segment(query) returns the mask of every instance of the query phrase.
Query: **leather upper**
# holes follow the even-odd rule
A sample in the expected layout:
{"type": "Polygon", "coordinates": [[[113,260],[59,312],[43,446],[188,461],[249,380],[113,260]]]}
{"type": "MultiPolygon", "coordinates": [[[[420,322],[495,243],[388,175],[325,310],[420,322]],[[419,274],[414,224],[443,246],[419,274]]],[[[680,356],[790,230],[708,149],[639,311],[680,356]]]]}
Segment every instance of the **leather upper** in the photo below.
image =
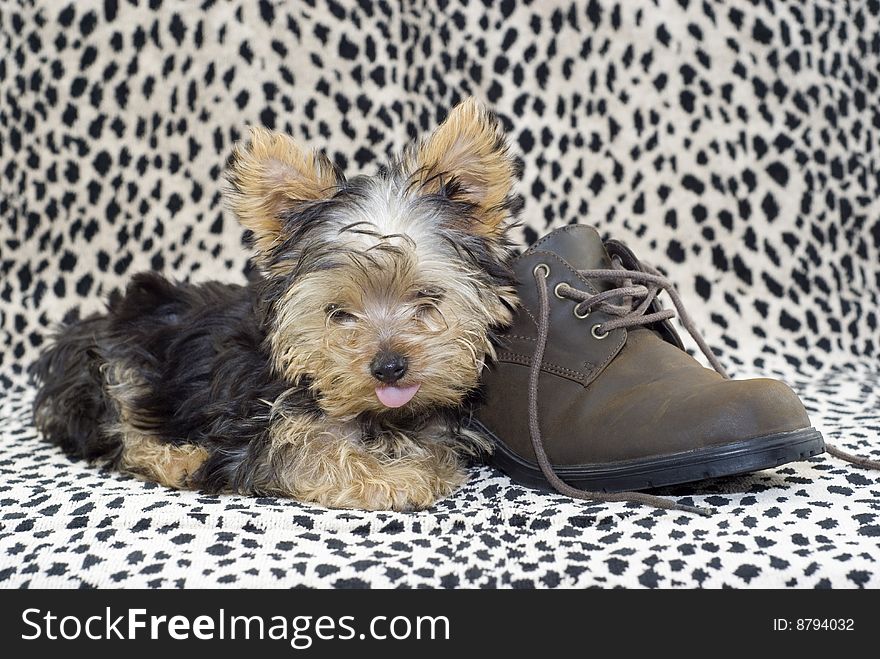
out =
{"type": "Polygon", "coordinates": [[[528,427],[528,376],[537,338],[538,290],[533,272],[540,265],[546,266],[550,314],[549,334],[539,381],[538,413],[545,448],[554,466],[598,464],[668,454],[810,427],[809,417],[797,396],[785,383],[767,379],[732,381],[701,365],[680,347],[680,342],[669,324],[615,330],[598,340],[590,330],[610,317],[597,310],[581,320],[573,314],[577,301],[554,296],[554,288],[561,282],[591,293],[612,285],[582,278],[577,269],[608,269],[611,262],[596,230],[582,225],[569,225],[551,233],[515,260],[514,269],[519,282],[521,306],[498,354],[498,362],[483,374],[484,404],[475,414],[482,424],[522,458],[535,462],[528,427]]]}

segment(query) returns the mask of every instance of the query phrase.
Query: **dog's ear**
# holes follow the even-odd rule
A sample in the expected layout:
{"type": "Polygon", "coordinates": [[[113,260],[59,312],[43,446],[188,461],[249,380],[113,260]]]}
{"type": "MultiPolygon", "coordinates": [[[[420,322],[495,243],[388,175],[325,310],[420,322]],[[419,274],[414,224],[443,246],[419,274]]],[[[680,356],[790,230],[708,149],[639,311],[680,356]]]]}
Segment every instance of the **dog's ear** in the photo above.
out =
{"type": "Polygon", "coordinates": [[[289,135],[254,126],[248,141],[235,146],[227,168],[226,177],[228,184],[226,191],[228,202],[241,224],[253,233],[255,248],[263,253],[276,244],[282,234],[284,213],[304,203],[331,197],[335,192],[340,176],[327,157],[321,153],[305,149],[289,135]]]}
{"type": "Polygon", "coordinates": [[[505,219],[509,212],[511,193],[517,174],[517,165],[509,150],[506,137],[497,117],[473,98],[469,98],[451,110],[446,120],[406,156],[406,167],[422,191],[429,193],[446,192],[453,198],[473,205],[476,222],[469,230],[491,237],[503,232],[505,219]]]}

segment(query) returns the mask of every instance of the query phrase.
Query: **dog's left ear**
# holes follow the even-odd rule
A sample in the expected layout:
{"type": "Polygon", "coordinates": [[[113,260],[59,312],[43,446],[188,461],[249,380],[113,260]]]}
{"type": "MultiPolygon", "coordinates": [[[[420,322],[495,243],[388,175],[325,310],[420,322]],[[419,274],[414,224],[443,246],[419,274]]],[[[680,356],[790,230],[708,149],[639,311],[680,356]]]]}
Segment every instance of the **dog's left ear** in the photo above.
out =
{"type": "Polygon", "coordinates": [[[241,224],[252,232],[258,254],[264,253],[277,243],[282,236],[284,214],[305,203],[331,197],[336,191],[340,176],[327,157],[321,153],[305,149],[289,135],[254,126],[249,141],[235,146],[226,171],[227,184],[226,195],[230,206],[241,224]]]}
{"type": "Polygon", "coordinates": [[[516,178],[517,165],[509,150],[506,138],[497,117],[473,98],[469,98],[451,110],[447,118],[439,127],[408,154],[406,165],[422,191],[430,193],[445,191],[453,198],[473,205],[476,222],[467,229],[491,238],[505,231],[504,221],[509,213],[511,191],[516,178]]]}

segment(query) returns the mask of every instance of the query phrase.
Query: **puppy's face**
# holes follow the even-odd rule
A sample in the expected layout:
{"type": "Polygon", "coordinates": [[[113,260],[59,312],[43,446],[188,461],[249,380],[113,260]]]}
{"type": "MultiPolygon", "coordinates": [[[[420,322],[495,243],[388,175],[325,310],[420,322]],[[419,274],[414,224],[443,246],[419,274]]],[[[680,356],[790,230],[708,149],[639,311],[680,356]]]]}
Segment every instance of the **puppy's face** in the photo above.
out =
{"type": "Polygon", "coordinates": [[[276,371],[292,382],[309,381],[325,413],[343,419],[365,414],[407,414],[441,406],[455,406],[477,384],[483,365],[493,355],[492,330],[509,324],[516,300],[508,265],[511,255],[506,234],[515,168],[495,119],[471,100],[454,109],[445,123],[380,175],[346,180],[321,156],[303,151],[289,136],[255,129],[249,143],[236,149],[229,171],[231,205],[244,226],[252,231],[257,252],[256,261],[266,279],[264,292],[272,323],[268,338],[276,371]]]}

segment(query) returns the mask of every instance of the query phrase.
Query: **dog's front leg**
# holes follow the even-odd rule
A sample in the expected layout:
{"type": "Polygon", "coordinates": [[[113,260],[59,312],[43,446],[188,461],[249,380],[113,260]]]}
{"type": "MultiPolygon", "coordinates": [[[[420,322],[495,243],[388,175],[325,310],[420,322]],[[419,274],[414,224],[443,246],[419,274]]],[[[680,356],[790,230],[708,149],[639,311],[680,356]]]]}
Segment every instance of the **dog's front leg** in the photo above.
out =
{"type": "Polygon", "coordinates": [[[278,420],[272,427],[272,462],[276,471],[277,487],[284,493],[299,499],[330,507],[375,510],[414,510],[428,508],[466,482],[467,473],[453,443],[439,427],[427,429],[418,434],[384,433],[375,438],[364,440],[358,423],[311,419],[303,416],[278,420]]]}

